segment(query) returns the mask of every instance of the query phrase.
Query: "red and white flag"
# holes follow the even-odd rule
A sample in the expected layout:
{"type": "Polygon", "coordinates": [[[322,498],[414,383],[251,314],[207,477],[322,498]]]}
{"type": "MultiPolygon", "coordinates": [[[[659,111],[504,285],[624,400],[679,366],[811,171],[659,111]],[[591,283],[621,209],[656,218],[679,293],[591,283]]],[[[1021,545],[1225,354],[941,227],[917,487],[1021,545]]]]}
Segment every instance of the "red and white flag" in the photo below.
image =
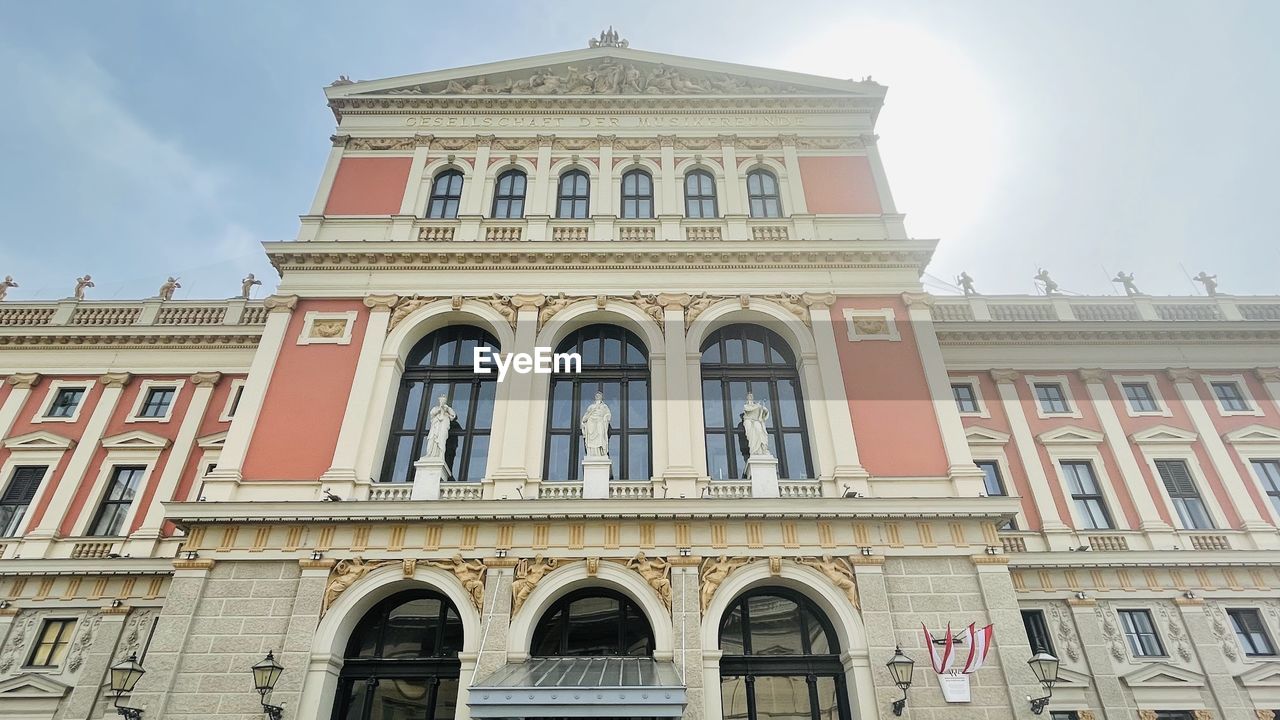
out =
{"type": "Polygon", "coordinates": [[[950,624],[948,624],[943,645],[939,648],[928,629],[922,623],[922,628],[926,646],[929,650],[932,668],[939,675],[947,673],[954,662],[954,639],[950,624]]]}
{"type": "Polygon", "coordinates": [[[983,666],[993,640],[994,629],[991,623],[983,628],[975,630],[975,624],[971,623],[967,629],[967,633],[970,645],[968,656],[962,669],[962,673],[967,674],[975,672],[983,666]]]}

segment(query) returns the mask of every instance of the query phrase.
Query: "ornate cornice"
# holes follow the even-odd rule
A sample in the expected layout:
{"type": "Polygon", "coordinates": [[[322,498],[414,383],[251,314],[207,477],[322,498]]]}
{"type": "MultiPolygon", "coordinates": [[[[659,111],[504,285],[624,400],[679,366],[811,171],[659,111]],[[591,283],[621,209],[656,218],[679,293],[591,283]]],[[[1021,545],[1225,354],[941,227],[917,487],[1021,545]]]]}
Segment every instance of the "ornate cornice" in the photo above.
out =
{"type": "Polygon", "coordinates": [[[17,389],[30,389],[40,383],[41,375],[34,373],[23,373],[21,374],[14,374],[7,377],[5,382],[17,389]]]}
{"type": "Polygon", "coordinates": [[[984,327],[977,323],[969,323],[962,328],[956,323],[936,322],[938,342],[944,346],[979,346],[1064,345],[1075,346],[1133,344],[1147,345],[1236,343],[1241,344],[1274,344],[1280,341],[1280,329],[1251,327],[1224,327],[1220,325],[1216,328],[1197,327],[1125,328],[1081,328],[1062,323],[1065,327],[1052,327],[1043,322],[1033,329],[984,327]]]}
{"type": "Polygon", "coordinates": [[[65,334],[0,335],[0,347],[7,349],[42,349],[52,347],[109,347],[118,349],[131,348],[164,349],[252,349],[256,347],[260,338],[260,334],[217,335],[168,333],[164,334],[145,333],[133,334],[116,333],[110,334],[88,334],[83,332],[84,328],[67,328],[73,332],[65,334]]]}

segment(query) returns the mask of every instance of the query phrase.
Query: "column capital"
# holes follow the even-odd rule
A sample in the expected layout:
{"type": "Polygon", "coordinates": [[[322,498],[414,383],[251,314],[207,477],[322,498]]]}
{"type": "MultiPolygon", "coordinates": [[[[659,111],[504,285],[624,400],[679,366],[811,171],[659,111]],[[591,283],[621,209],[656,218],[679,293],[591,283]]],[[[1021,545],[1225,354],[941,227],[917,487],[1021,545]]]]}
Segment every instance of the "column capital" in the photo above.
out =
{"type": "Polygon", "coordinates": [[[538,134],[536,137],[538,145],[542,147],[552,147],[557,136],[550,134],[538,134]]]}
{"type": "Polygon", "coordinates": [[[862,141],[865,146],[870,147],[877,144],[879,136],[873,133],[866,133],[858,135],[858,138],[862,141]]]}
{"type": "Polygon", "coordinates": [[[918,292],[903,292],[902,298],[908,308],[922,307],[927,308],[932,307],[934,300],[932,296],[928,293],[918,292]]]}
{"type": "Polygon", "coordinates": [[[434,140],[434,135],[429,133],[416,133],[414,136],[415,143],[417,147],[429,147],[434,140]]]}
{"type": "Polygon", "coordinates": [[[30,389],[39,384],[42,376],[37,373],[20,373],[10,375],[6,378],[5,382],[17,389],[30,389]]]}
{"type": "Polygon", "coordinates": [[[345,147],[347,143],[351,138],[351,136],[347,134],[336,134],[329,136],[333,147],[345,147]]]}
{"type": "Polygon", "coordinates": [[[395,294],[384,294],[382,295],[371,295],[367,296],[362,300],[365,306],[374,310],[383,310],[389,313],[398,302],[400,298],[395,294]]]}
{"type": "Polygon", "coordinates": [[[598,134],[596,137],[601,147],[612,147],[616,139],[616,135],[610,134],[598,134]]]}
{"type": "Polygon", "coordinates": [[[1280,382],[1280,367],[1270,367],[1268,368],[1258,368],[1254,371],[1259,380],[1263,382],[1280,382]]]}
{"type": "Polygon", "coordinates": [[[1105,382],[1106,374],[1102,369],[1096,368],[1088,368],[1077,371],[1081,380],[1086,383],[1101,383],[1105,382]]]}
{"type": "Polygon", "coordinates": [[[831,293],[804,293],[800,296],[803,302],[812,309],[814,306],[829,307],[833,305],[837,299],[835,295],[831,293]]]}
{"type": "Polygon", "coordinates": [[[778,135],[780,141],[784,147],[794,147],[798,140],[798,136],[793,133],[788,133],[778,135]]]}
{"type": "Polygon", "coordinates": [[[734,134],[721,134],[717,135],[717,140],[721,143],[722,147],[735,145],[738,140],[738,135],[734,134]]]}
{"type": "Polygon", "coordinates": [[[526,307],[533,308],[540,308],[546,303],[547,299],[545,295],[541,294],[519,294],[511,296],[510,303],[518,309],[522,309],[526,307]]]}
{"type": "Polygon", "coordinates": [[[657,139],[661,147],[674,147],[676,138],[676,135],[658,135],[657,139]]]}
{"type": "Polygon", "coordinates": [[[660,293],[657,297],[658,302],[664,310],[682,310],[690,304],[692,297],[686,293],[660,293]]]}
{"type": "Polygon", "coordinates": [[[1166,372],[1170,380],[1176,383],[1183,382],[1194,382],[1199,374],[1189,368],[1184,367],[1182,368],[1169,368],[1166,372]]]}
{"type": "Polygon", "coordinates": [[[189,378],[193,385],[198,387],[207,386],[213,386],[221,379],[222,375],[220,372],[200,372],[192,374],[189,378]]]}
{"type": "Polygon", "coordinates": [[[107,373],[99,377],[99,382],[106,388],[114,388],[112,387],[122,388],[129,384],[132,378],[131,374],[124,372],[119,372],[115,373],[107,373]]]}
{"type": "Polygon", "coordinates": [[[485,147],[490,146],[495,139],[494,134],[480,134],[475,136],[479,147],[485,147]]]}
{"type": "Polygon", "coordinates": [[[267,309],[268,313],[283,312],[292,312],[298,301],[298,296],[294,295],[272,295],[264,299],[264,305],[267,309]]]}
{"type": "Polygon", "coordinates": [[[997,383],[1012,383],[1016,382],[1021,373],[1011,369],[992,369],[989,373],[992,379],[997,383]]]}

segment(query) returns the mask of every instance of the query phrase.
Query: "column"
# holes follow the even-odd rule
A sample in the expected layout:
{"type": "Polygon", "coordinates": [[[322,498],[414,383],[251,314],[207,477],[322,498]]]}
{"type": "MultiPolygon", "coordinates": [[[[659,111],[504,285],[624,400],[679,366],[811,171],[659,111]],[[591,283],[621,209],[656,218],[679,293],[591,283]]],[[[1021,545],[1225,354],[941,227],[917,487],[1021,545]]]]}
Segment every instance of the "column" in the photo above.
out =
{"type": "MultiPolygon", "coordinates": [[[[848,687],[854,695],[850,702],[856,701],[856,710],[863,720],[871,720],[882,716],[880,709],[889,707],[902,696],[884,665],[892,656],[899,643],[895,630],[884,573],[884,556],[851,556],[861,612],[867,638],[868,660],[871,666],[871,682],[854,684],[853,677],[847,678],[848,687]]],[[[933,681],[928,672],[928,658],[914,651],[910,653],[917,662],[917,668],[927,668],[922,672],[914,673],[915,680],[921,683],[933,681]]],[[[912,637],[919,637],[919,628],[912,628],[908,634],[912,637]]]]}
{"type": "Polygon", "coordinates": [[[216,468],[206,477],[205,496],[210,501],[231,499],[242,476],[242,468],[275,366],[298,297],[294,295],[272,295],[263,302],[269,313],[258,346],[253,357],[235,417],[232,421],[216,468]]]}
{"type": "Polygon", "coordinates": [[[670,563],[671,603],[671,615],[675,641],[673,661],[686,687],[687,703],[683,717],[687,720],[702,720],[705,707],[707,698],[712,695],[719,697],[719,679],[713,684],[704,683],[700,604],[700,582],[698,574],[698,558],[688,557],[672,557],[667,559],[670,563]]]}
{"type": "Polygon", "coordinates": [[[528,241],[540,241],[550,239],[547,230],[548,219],[553,212],[553,202],[550,196],[553,191],[556,178],[550,177],[551,167],[551,155],[555,135],[537,135],[538,147],[534,176],[529,179],[530,184],[526,198],[526,209],[525,216],[528,226],[528,241]]]}
{"type": "Polygon", "coordinates": [[[193,395],[168,455],[154,493],[138,530],[131,535],[127,553],[138,557],[149,557],[161,533],[164,517],[163,503],[171,500],[184,470],[204,418],[212,393],[222,374],[216,372],[194,373],[189,379],[194,388],[193,395]]]}
{"type": "Polygon", "coordinates": [[[25,538],[21,552],[24,557],[45,557],[52,541],[60,536],[60,528],[75,495],[85,477],[88,466],[99,449],[106,426],[113,415],[124,388],[131,380],[129,373],[109,373],[98,378],[103,390],[65,469],[58,481],[45,511],[38,524],[25,538]]]}
{"type": "Polygon", "coordinates": [[[1053,549],[1063,550],[1067,549],[1066,534],[1071,531],[1064,523],[1059,511],[1055,494],[1052,490],[1033,437],[1030,432],[1016,386],[1019,375],[1015,370],[997,369],[990,372],[992,379],[996,382],[1002,408],[1009,420],[1016,450],[1031,488],[1037,512],[1041,520],[1041,529],[1046,535],[1057,534],[1063,541],[1055,545],[1055,538],[1050,537],[1049,541],[1053,549]]]}
{"type": "Polygon", "coordinates": [[[974,463],[961,420],[951,390],[950,381],[935,332],[931,312],[932,299],[925,293],[903,293],[903,299],[908,309],[908,318],[918,349],[925,375],[927,386],[949,465],[949,471],[956,496],[975,497],[984,491],[983,475],[974,463]]]}
{"type": "Polygon", "coordinates": [[[457,240],[466,241],[474,241],[480,239],[480,225],[483,213],[483,199],[489,183],[487,170],[489,166],[493,135],[477,135],[478,141],[473,168],[466,178],[463,189],[461,206],[459,210],[459,226],[457,240]]]}
{"type": "Polygon", "coordinates": [[[308,214],[314,216],[322,216],[324,212],[342,156],[350,136],[342,134],[331,136],[332,147],[325,164],[319,184],[308,214]]]}
{"type": "MultiPolygon", "coordinates": [[[[422,186],[422,176],[428,157],[432,135],[416,135],[415,140],[415,147],[399,210],[392,217],[392,223],[389,238],[394,241],[408,241],[417,239],[412,232],[417,219],[415,209],[422,186]]],[[[469,189],[464,185],[464,195],[469,189]]]]}
{"type": "Polygon", "coordinates": [[[339,668],[332,666],[329,656],[313,655],[314,636],[321,618],[321,608],[331,569],[337,562],[331,559],[303,559],[298,561],[301,571],[283,644],[276,656],[285,669],[273,694],[272,704],[298,708],[295,715],[288,717],[305,718],[323,718],[329,713],[330,707],[319,707],[323,698],[335,698],[339,668]]]}
{"type": "Polygon", "coordinates": [[[208,559],[174,560],[174,571],[146,658],[146,672],[128,701],[132,706],[144,710],[147,718],[162,718],[173,694],[181,664],[188,652],[188,640],[197,609],[206,593],[210,572],[214,566],[214,561],[208,559]]]}
{"type": "MultiPolygon", "coordinates": [[[[612,135],[598,135],[599,148],[598,152],[599,172],[597,186],[596,215],[619,215],[620,208],[615,208],[614,204],[619,198],[614,186],[613,144],[616,136],[612,135]]],[[[613,235],[602,235],[600,239],[611,239],[613,235]]]]}
{"type": "Polygon", "coordinates": [[[688,364],[684,361],[688,353],[685,331],[684,311],[691,299],[688,295],[663,293],[657,297],[663,308],[665,339],[665,392],[660,396],[655,394],[665,406],[654,410],[663,414],[667,426],[666,449],[666,465],[662,475],[666,485],[666,497],[697,497],[696,481],[699,474],[694,465],[694,445],[703,441],[697,431],[701,427],[691,425],[691,384],[688,364]]]}
{"type": "Polygon", "coordinates": [[[864,145],[872,176],[875,185],[885,227],[889,239],[906,239],[907,235],[902,216],[898,212],[892,195],[884,166],[878,148],[878,136],[871,133],[866,133],[858,136],[864,145]]]}
{"type": "Polygon", "coordinates": [[[675,137],[671,135],[659,135],[660,153],[660,176],[655,179],[656,185],[655,191],[661,194],[662,200],[661,206],[664,211],[659,217],[661,224],[659,240],[685,240],[679,223],[684,215],[684,205],[682,195],[683,184],[676,173],[674,150],[675,137]]]}
{"type": "Polygon", "coordinates": [[[1110,655],[1110,642],[1103,636],[1096,601],[1091,598],[1082,599],[1070,598],[1066,602],[1079,638],[1083,655],[1099,699],[1106,711],[1105,717],[1127,720],[1135,716],[1137,708],[1131,692],[1121,683],[1110,655]]]}
{"type": "Polygon", "coordinates": [[[327,484],[346,484],[339,496],[353,492],[355,483],[372,481],[371,477],[359,477],[356,468],[358,454],[366,428],[370,427],[370,415],[379,398],[374,397],[375,383],[392,311],[399,299],[398,295],[372,295],[364,298],[364,305],[370,309],[350,391],[330,467],[320,478],[327,484]]]}
{"type": "Polygon", "coordinates": [[[1262,519],[1261,513],[1255,504],[1249,486],[1239,472],[1194,385],[1199,375],[1188,368],[1175,368],[1168,371],[1169,378],[1174,382],[1177,394],[1184,405],[1215,472],[1221,480],[1241,521],[1242,529],[1248,532],[1256,547],[1260,549],[1272,549],[1280,546],[1274,527],[1262,519]]]}
{"type": "Polygon", "coordinates": [[[130,606],[104,608],[86,618],[86,622],[92,629],[92,637],[89,647],[84,650],[76,684],[62,703],[56,717],[60,719],[90,718],[95,705],[103,696],[103,679],[109,677],[109,667],[117,660],[116,653],[130,606]]]}
{"type": "MultiPolygon", "coordinates": [[[[1280,415],[1280,368],[1274,367],[1269,368],[1259,368],[1255,370],[1255,374],[1264,385],[1271,400],[1275,412],[1280,415]]],[[[1,431],[4,425],[0,425],[1,431]]]]}
{"type": "Polygon", "coordinates": [[[737,134],[723,134],[718,136],[721,146],[721,157],[724,168],[726,195],[722,200],[722,211],[727,219],[733,216],[747,214],[743,204],[744,197],[739,191],[741,180],[738,168],[738,161],[736,150],[737,134]]]}
{"type": "Polygon", "coordinates": [[[487,568],[481,615],[481,636],[477,652],[459,653],[461,667],[456,719],[463,720],[470,717],[468,704],[469,688],[504,666],[509,661],[522,662],[526,657],[508,657],[507,648],[510,623],[512,594],[511,587],[515,564],[519,561],[514,558],[492,558],[485,561],[487,568]]]}
{"type": "MultiPolygon", "coordinates": [[[[532,412],[532,390],[533,374],[510,373],[505,381],[507,394],[507,408],[501,433],[491,445],[490,452],[499,447],[501,462],[493,477],[495,498],[520,497],[517,491],[530,479],[528,449],[535,428],[540,432],[545,419],[538,421],[532,412]]],[[[539,309],[545,302],[545,295],[517,295],[511,299],[517,310],[514,346],[509,352],[532,352],[536,342],[539,309]]],[[[525,499],[531,499],[532,492],[525,492],[525,499]]]]}
{"type": "MultiPolygon", "coordinates": [[[[815,475],[825,480],[833,477],[833,471],[836,465],[836,447],[838,440],[833,431],[828,413],[814,412],[808,417],[812,425],[811,442],[811,449],[815,466],[815,475]]],[[[798,369],[806,396],[816,396],[826,391],[822,382],[824,378],[820,370],[820,352],[802,352],[798,358],[798,369]]]]}
{"type": "Polygon", "coordinates": [[[1006,629],[1001,638],[998,634],[996,642],[1000,650],[998,659],[1011,707],[1016,717],[1026,712],[1026,697],[1042,697],[1045,692],[1025,661],[1031,657],[1031,650],[1021,630],[1022,622],[1020,611],[1008,566],[1008,558],[1002,555],[978,555],[972,557],[977,574],[980,595],[987,610],[988,620],[998,628],[1006,629]]]}
{"type": "Polygon", "coordinates": [[[29,397],[32,389],[41,381],[41,375],[34,373],[14,374],[7,377],[5,382],[13,388],[5,398],[4,402],[0,409],[0,439],[6,438],[12,428],[14,423],[29,397]]]}
{"type": "Polygon", "coordinates": [[[816,228],[813,215],[809,213],[804,187],[804,183],[796,148],[798,137],[793,134],[785,134],[780,136],[783,148],[787,185],[789,189],[789,204],[783,209],[794,224],[793,231],[795,239],[816,239],[816,228]]]}
{"type": "MultiPolygon", "coordinates": [[[[1106,374],[1100,369],[1085,369],[1078,372],[1081,379],[1085,384],[1089,397],[1103,427],[1106,442],[1119,466],[1122,480],[1138,512],[1141,530],[1149,534],[1172,534],[1173,528],[1159,516],[1156,501],[1146,483],[1134,451],[1121,427],[1115,407],[1110,398],[1106,386],[1106,374]]],[[[1152,547],[1168,547],[1172,543],[1163,538],[1149,538],[1152,547]]]]}
{"type": "MultiPolygon", "coordinates": [[[[1249,698],[1242,692],[1220,649],[1220,643],[1211,626],[1210,611],[1202,598],[1189,598],[1179,597],[1174,600],[1200,662],[1207,686],[1217,702],[1218,709],[1217,716],[1224,718],[1243,718],[1251,716],[1254,711],[1249,698]]],[[[1237,642],[1230,630],[1223,628],[1229,637],[1228,642],[1237,642]]]]}
{"type": "Polygon", "coordinates": [[[808,306],[813,335],[817,349],[817,362],[823,382],[819,387],[825,392],[822,396],[809,398],[810,405],[821,405],[827,416],[834,441],[834,464],[831,470],[833,487],[824,489],[824,496],[840,497],[846,485],[865,496],[869,494],[868,473],[861,464],[841,369],[834,326],[835,322],[830,309],[835,300],[834,294],[806,294],[801,296],[808,306]]]}

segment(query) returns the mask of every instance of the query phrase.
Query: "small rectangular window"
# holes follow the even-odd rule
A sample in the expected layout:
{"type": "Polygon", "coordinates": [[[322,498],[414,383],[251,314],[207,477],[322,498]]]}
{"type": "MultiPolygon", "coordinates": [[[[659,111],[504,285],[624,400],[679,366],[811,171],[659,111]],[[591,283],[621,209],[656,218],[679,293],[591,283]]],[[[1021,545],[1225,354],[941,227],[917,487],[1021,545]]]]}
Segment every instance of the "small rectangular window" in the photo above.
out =
{"type": "Polygon", "coordinates": [[[1148,610],[1120,610],[1118,613],[1129,648],[1135,657],[1160,657],[1166,654],[1154,624],[1151,614],[1148,610]]]}
{"type": "Polygon", "coordinates": [[[1037,383],[1034,387],[1041,410],[1047,414],[1063,414],[1071,412],[1062,387],[1059,383],[1037,383]]]}
{"type": "Polygon", "coordinates": [[[1190,711],[1178,710],[1158,710],[1155,714],[1155,720],[1194,720],[1194,716],[1190,711]]]}
{"type": "Polygon", "coordinates": [[[118,536],[121,532],[125,518],[137,491],[146,467],[136,466],[120,466],[114,468],[105,494],[89,530],[89,536],[118,536]]]}
{"type": "Polygon", "coordinates": [[[977,413],[981,412],[973,385],[966,383],[951,384],[953,396],[960,413],[977,413]]]}
{"type": "Polygon", "coordinates": [[[1227,412],[1246,412],[1252,409],[1244,396],[1239,384],[1233,381],[1216,381],[1211,383],[1214,394],[1222,409],[1227,412]]]}
{"type": "Polygon", "coordinates": [[[148,390],[143,404],[138,413],[139,418],[163,418],[167,416],[177,388],[170,386],[164,387],[153,387],[148,390]]]}
{"type": "Polygon", "coordinates": [[[230,398],[223,415],[221,419],[226,420],[234,418],[243,396],[245,384],[237,381],[232,387],[230,398]]]}
{"type": "Polygon", "coordinates": [[[1050,720],[1079,720],[1079,713],[1073,710],[1071,711],[1050,711],[1050,720]]]}
{"type": "Polygon", "coordinates": [[[1276,513],[1280,516],[1280,459],[1256,459],[1250,461],[1255,474],[1261,483],[1276,513]]]}
{"type": "Polygon", "coordinates": [[[1040,610],[1021,610],[1021,616],[1028,641],[1033,653],[1040,651],[1054,653],[1053,645],[1044,612],[1040,610]]]}
{"type": "Polygon", "coordinates": [[[1127,382],[1122,384],[1126,399],[1132,412],[1159,412],[1160,408],[1148,383],[1144,382],[1127,382]]]}
{"type": "Polygon", "coordinates": [[[1226,611],[1230,618],[1237,637],[1246,655],[1252,657],[1264,657],[1275,656],[1276,652],[1267,632],[1259,611],[1255,609],[1230,609],[1226,611]]]}
{"type": "Polygon", "coordinates": [[[15,468],[13,474],[0,499],[0,537],[16,537],[20,532],[25,515],[47,471],[47,466],[20,466],[15,468]]]}
{"type": "Polygon", "coordinates": [[[46,619],[44,623],[27,664],[31,667],[55,667],[60,664],[70,644],[76,625],[76,619],[46,619]]]}
{"type": "Polygon", "coordinates": [[[1085,529],[1113,529],[1113,524],[1091,463],[1087,461],[1062,461],[1061,467],[1073,501],[1085,529]]]}
{"type": "Polygon", "coordinates": [[[52,402],[46,412],[45,418],[70,418],[74,416],[77,408],[84,397],[85,389],[81,387],[74,388],[60,388],[56,393],[52,402]]]}
{"type": "Polygon", "coordinates": [[[1162,481],[1175,507],[1184,528],[1193,530],[1212,529],[1214,525],[1185,461],[1181,460],[1156,460],[1155,464],[1162,481]]]}
{"type": "MultiPolygon", "coordinates": [[[[1008,495],[1000,470],[998,462],[989,460],[981,460],[974,462],[984,474],[984,491],[988,497],[999,497],[1008,495]]],[[[1003,524],[999,530],[1017,530],[1016,521],[1010,520],[1003,524]]]]}

